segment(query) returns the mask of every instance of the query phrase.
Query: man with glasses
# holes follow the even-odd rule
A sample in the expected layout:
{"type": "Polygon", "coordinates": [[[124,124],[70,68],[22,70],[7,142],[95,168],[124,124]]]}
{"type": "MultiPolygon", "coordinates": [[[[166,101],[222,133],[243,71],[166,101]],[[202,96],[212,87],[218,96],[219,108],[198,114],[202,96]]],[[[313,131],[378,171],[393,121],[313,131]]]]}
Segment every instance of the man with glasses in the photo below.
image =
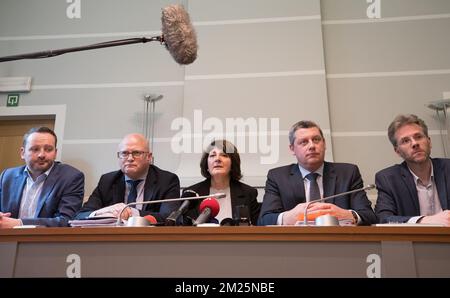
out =
{"type": "MultiPolygon", "coordinates": [[[[299,216],[304,212],[307,202],[336,194],[358,189],[363,187],[363,181],[356,165],[345,163],[333,163],[324,161],[326,146],[322,130],[317,124],[311,121],[299,121],[291,127],[289,134],[290,150],[297,159],[297,163],[270,170],[267,176],[265,191],[258,225],[293,225],[299,220],[299,216]]],[[[376,222],[376,217],[364,190],[344,196],[338,197],[327,202],[311,204],[308,209],[311,215],[324,214],[330,214],[340,219],[360,225],[367,225],[376,222]]]]}
{"type": "Polygon", "coordinates": [[[388,137],[393,146],[396,153],[404,160],[403,164],[398,164],[379,171],[376,175],[376,183],[378,191],[378,196],[375,209],[378,219],[382,223],[394,222],[403,223],[424,223],[450,226],[450,213],[447,209],[450,205],[450,159],[430,158],[432,145],[425,122],[416,115],[398,115],[388,127],[388,137]]]}
{"type": "MultiPolygon", "coordinates": [[[[180,185],[179,178],[174,174],[160,169],[152,164],[152,153],[150,150],[148,141],[142,134],[128,134],[120,143],[118,147],[117,157],[120,170],[112,172],[102,175],[97,186],[77,216],[77,220],[90,217],[102,217],[107,216],[118,217],[120,212],[128,203],[175,198],[179,197],[180,191],[180,185]]],[[[172,203],[164,203],[137,205],[126,208],[122,213],[122,219],[127,219],[132,216],[140,216],[151,215],[155,217],[158,222],[164,222],[165,218],[175,209],[178,207],[179,203],[174,202],[172,203]]]]}

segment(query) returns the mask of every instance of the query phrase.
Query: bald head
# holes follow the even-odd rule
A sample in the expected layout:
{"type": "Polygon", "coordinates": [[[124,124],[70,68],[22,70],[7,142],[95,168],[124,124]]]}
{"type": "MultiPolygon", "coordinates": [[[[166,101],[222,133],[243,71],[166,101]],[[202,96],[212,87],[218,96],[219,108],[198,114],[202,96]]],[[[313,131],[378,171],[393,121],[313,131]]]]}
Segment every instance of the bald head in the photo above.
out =
{"type": "Polygon", "coordinates": [[[147,139],[141,134],[134,133],[125,136],[120,143],[118,147],[118,151],[119,165],[123,173],[132,179],[137,179],[145,176],[148,171],[151,161],[152,154],[149,147],[149,143],[147,139]]]}
{"type": "Polygon", "coordinates": [[[136,133],[132,133],[125,136],[119,144],[119,151],[123,150],[120,148],[122,147],[126,144],[130,143],[139,144],[144,151],[150,152],[150,149],[148,140],[141,134],[136,133]]]}

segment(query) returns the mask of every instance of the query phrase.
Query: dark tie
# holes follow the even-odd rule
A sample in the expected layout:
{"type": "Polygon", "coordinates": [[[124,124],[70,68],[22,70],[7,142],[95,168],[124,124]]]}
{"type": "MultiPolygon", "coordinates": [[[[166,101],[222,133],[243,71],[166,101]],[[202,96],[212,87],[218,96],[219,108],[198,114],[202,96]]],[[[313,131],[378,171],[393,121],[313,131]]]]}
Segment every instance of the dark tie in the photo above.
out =
{"type": "Polygon", "coordinates": [[[127,202],[128,203],[126,204],[135,202],[137,197],[137,188],[138,184],[143,180],[127,180],[126,182],[129,184],[130,188],[129,187],[129,192],[127,202]]]}
{"type": "Polygon", "coordinates": [[[309,201],[320,199],[320,192],[319,187],[317,181],[317,177],[320,175],[317,173],[310,173],[305,177],[310,181],[309,188],[309,201]]]}

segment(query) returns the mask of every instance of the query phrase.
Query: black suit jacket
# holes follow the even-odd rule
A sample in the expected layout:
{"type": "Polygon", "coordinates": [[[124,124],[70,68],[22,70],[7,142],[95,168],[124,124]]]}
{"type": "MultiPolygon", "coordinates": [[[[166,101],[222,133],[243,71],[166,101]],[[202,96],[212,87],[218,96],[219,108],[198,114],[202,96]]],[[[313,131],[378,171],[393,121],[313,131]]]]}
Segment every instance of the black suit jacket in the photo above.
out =
{"type": "MultiPolygon", "coordinates": [[[[125,176],[121,170],[102,175],[99,181],[98,185],[82,208],[76,218],[81,219],[88,217],[90,213],[101,208],[119,203],[123,203],[126,189],[125,183],[125,176]]],[[[152,164],[149,168],[144,187],[144,201],[177,198],[180,192],[180,185],[179,178],[174,174],[170,172],[162,170],[152,164]]],[[[163,222],[168,215],[180,205],[179,201],[178,202],[162,203],[143,205],[143,209],[139,211],[141,216],[152,215],[156,218],[158,222],[163,222]]]]}
{"type": "MultiPolygon", "coordinates": [[[[290,165],[281,167],[270,170],[267,177],[265,192],[258,225],[276,225],[279,214],[292,209],[298,204],[306,202],[305,189],[302,175],[297,164],[290,165]]],[[[323,183],[324,197],[364,187],[363,182],[358,167],[352,164],[324,162],[323,183]]],[[[361,224],[368,225],[376,222],[376,217],[365,192],[361,191],[348,195],[329,200],[328,203],[332,203],[344,209],[351,209],[356,211],[361,218],[361,224]]]]}
{"type": "MultiPolygon", "coordinates": [[[[375,209],[379,222],[383,223],[390,222],[407,222],[411,217],[420,215],[420,207],[416,187],[413,176],[409,170],[405,162],[401,163],[382,170],[377,173],[375,177],[378,193],[375,209]]],[[[437,159],[432,159],[433,169],[433,173],[442,209],[445,210],[449,208],[450,204],[450,159],[437,159]]]]}
{"type": "MultiPolygon", "coordinates": [[[[241,205],[247,205],[249,209],[252,224],[256,225],[258,216],[260,211],[260,206],[257,200],[257,189],[241,182],[234,180],[230,180],[230,192],[232,208],[232,214],[233,218],[237,217],[235,207],[241,205]]],[[[192,190],[196,192],[201,196],[205,196],[210,194],[210,190],[211,182],[209,178],[205,180],[192,186],[185,188],[185,190],[192,190]]],[[[191,201],[190,207],[186,213],[184,223],[188,225],[191,224],[189,218],[194,219],[198,218],[199,212],[199,207],[201,200],[191,201]]],[[[189,193],[183,193],[183,197],[189,197],[193,195],[189,193]]]]}

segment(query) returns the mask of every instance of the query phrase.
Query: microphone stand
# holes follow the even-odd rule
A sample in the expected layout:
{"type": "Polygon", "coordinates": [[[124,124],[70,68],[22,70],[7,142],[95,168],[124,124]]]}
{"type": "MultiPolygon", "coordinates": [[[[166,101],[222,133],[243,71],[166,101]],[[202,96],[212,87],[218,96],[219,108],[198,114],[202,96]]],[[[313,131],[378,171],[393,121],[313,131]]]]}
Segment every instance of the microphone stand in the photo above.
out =
{"type": "Polygon", "coordinates": [[[157,37],[145,38],[146,37],[138,38],[133,38],[118,40],[111,41],[83,46],[75,47],[53,50],[43,51],[37,52],[10,56],[0,57],[0,63],[10,61],[25,59],[32,59],[47,58],[61,55],[66,53],[97,49],[102,48],[119,46],[138,43],[145,43],[155,41],[159,41],[160,43],[164,43],[164,39],[163,36],[155,36],[157,37]]]}
{"type": "Polygon", "coordinates": [[[177,198],[171,199],[155,200],[151,201],[135,202],[129,203],[124,207],[121,210],[117,219],[116,226],[120,226],[121,224],[121,216],[124,210],[129,207],[137,205],[141,205],[161,203],[172,202],[180,201],[193,200],[204,199],[212,197],[218,199],[226,197],[226,193],[217,193],[203,196],[193,197],[177,198]]]}
{"type": "MultiPolygon", "coordinates": [[[[178,218],[179,217],[185,213],[188,209],[190,204],[190,200],[185,200],[180,207],[176,210],[172,211],[172,212],[165,220],[165,225],[167,226],[171,226],[176,225],[176,222],[178,218]]],[[[194,197],[198,197],[200,196],[197,192],[190,189],[188,189],[183,191],[182,195],[186,194],[187,193],[192,193],[196,196],[194,197]]]]}
{"type": "Polygon", "coordinates": [[[306,206],[304,212],[304,225],[306,226],[308,225],[307,214],[309,206],[313,203],[326,201],[337,197],[346,195],[361,191],[363,191],[373,189],[376,187],[374,184],[370,184],[365,187],[349,191],[333,195],[324,198],[313,200],[314,201],[309,201],[306,206]]]}

